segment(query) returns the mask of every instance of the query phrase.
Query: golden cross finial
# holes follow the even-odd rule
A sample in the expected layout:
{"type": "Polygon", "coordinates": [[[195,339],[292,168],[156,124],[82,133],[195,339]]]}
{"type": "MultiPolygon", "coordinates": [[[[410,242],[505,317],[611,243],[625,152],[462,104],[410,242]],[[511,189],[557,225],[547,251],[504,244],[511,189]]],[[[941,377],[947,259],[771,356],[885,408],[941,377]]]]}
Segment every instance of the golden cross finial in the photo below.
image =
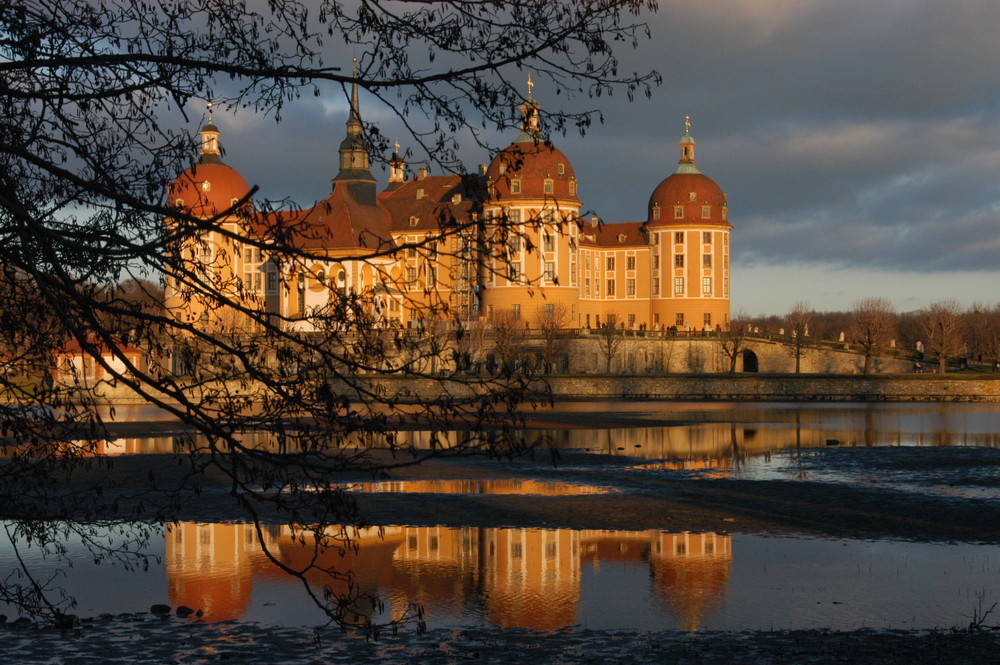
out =
{"type": "Polygon", "coordinates": [[[357,58],[355,55],[353,58],[353,78],[357,79],[357,58]]]}
{"type": "Polygon", "coordinates": [[[690,120],[690,116],[686,114],[685,119],[685,132],[686,134],[690,134],[690,127],[691,125],[690,120]]]}
{"type": "Polygon", "coordinates": [[[398,139],[395,142],[395,152],[398,154],[400,146],[398,139]]]}
{"type": "Polygon", "coordinates": [[[532,91],[534,84],[531,77],[531,75],[529,72],[528,76],[527,85],[528,89],[528,93],[529,99],[532,95],[532,91]]]}
{"type": "Polygon", "coordinates": [[[212,110],[213,104],[210,100],[208,103],[207,101],[208,120],[208,124],[212,124],[212,110]]]}

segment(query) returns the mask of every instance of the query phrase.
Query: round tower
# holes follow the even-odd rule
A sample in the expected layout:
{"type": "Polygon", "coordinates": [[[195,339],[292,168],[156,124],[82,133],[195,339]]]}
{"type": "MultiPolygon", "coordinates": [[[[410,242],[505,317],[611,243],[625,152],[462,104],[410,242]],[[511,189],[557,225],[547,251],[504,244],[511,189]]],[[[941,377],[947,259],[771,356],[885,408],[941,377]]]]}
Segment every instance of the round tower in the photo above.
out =
{"type": "Polygon", "coordinates": [[[531,94],[532,83],[529,77],[529,92],[521,107],[522,121],[520,134],[514,142],[494,157],[486,171],[487,197],[483,209],[487,222],[488,255],[484,264],[482,311],[487,318],[510,316],[532,328],[551,324],[564,328],[577,326],[579,315],[578,268],[578,223],[580,204],[573,166],[564,154],[543,136],[540,126],[539,106],[531,94]]]}
{"type": "Polygon", "coordinates": [[[652,303],[653,325],[664,329],[675,325],[678,330],[705,330],[724,329],[728,326],[730,311],[730,230],[727,199],[723,191],[712,179],[700,172],[695,157],[695,142],[690,133],[690,118],[685,120],[685,133],[679,141],[680,159],[674,172],[658,184],[649,199],[645,226],[653,252],[653,273],[652,303]]]}

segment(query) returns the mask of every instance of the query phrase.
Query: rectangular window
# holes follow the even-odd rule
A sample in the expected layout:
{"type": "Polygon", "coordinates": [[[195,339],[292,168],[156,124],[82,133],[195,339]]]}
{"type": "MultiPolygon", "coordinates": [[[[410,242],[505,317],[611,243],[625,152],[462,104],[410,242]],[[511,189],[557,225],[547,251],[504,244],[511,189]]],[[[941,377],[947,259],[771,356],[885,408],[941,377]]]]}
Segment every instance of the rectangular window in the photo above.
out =
{"type": "Polygon", "coordinates": [[[516,179],[511,181],[511,194],[521,194],[521,181],[516,179]]]}
{"type": "Polygon", "coordinates": [[[549,252],[554,251],[554,238],[552,234],[544,234],[543,239],[543,245],[544,251],[549,252]]]}
{"type": "Polygon", "coordinates": [[[544,194],[554,194],[554,184],[553,180],[548,179],[544,181],[544,194]]]}
{"type": "Polygon", "coordinates": [[[711,254],[703,254],[703,268],[712,268],[712,258],[711,254]]]}
{"type": "Polygon", "coordinates": [[[675,325],[679,326],[683,326],[684,324],[684,314],[682,313],[677,313],[675,319],[675,325]]]}
{"type": "Polygon", "coordinates": [[[636,293],[636,279],[626,279],[627,293],[628,296],[634,296],[636,293]]]}
{"type": "Polygon", "coordinates": [[[407,248],[406,252],[406,256],[409,258],[414,258],[417,256],[417,252],[416,247],[412,246],[411,246],[407,248]]]}
{"type": "Polygon", "coordinates": [[[684,206],[680,205],[674,207],[674,219],[684,219],[684,206]]]}
{"type": "Polygon", "coordinates": [[[654,254],[653,259],[653,267],[652,265],[653,270],[658,270],[659,268],[659,256],[654,254]]]}
{"type": "Polygon", "coordinates": [[[711,207],[709,206],[702,206],[702,218],[705,219],[709,219],[711,215],[711,207]]]}
{"type": "Polygon", "coordinates": [[[507,218],[509,223],[514,224],[520,224],[521,220],[521,209],[510,209],[507,213],[507,218]]]}
{"type": "Polygon", "coordinates": [[[508,240],[508,246],[510,253],[514,254],[520,252],[521,248],[521,237],[517,235],[511,235],[508,240]]]}
{"type": "Polygon", "coordinates": [[[417,280],[417,271],[415,267],[407,267],[407,282],[411,284],[415,283],[417,280]]]}
{"type": "Polygon", "coordinates": [[[674,258],[674,262],[675,268],[684,268],[684,254],[676,254],[674,258]]]}
{"type": "Polygon", "coordinates": [[[590,295],[590,279],[586,277],[585,281],[584,290],[584,295],[587,297],[591,296],[590,295]]]}
{"type": "Polygon", "coordinates": [[[659,295],[659,279],[658,277],[654,277],[652,281],[652,287],[653,295],[659,295]]]}
{"type": "Polygon", "coordinates": [[[703,232],[703,243],[706,244],[711,244],[712,240],[712,236],[711,232],[703,232]]]}
{"type": "Polygon", "coordinates": [[[266,272],[267,286],[266,293],[269,295],[273,295],[277,294],[278,286],[278,276],[273,265],[269,265],[266,272]]]}
{"type": "Polygon", "coordinates": [[[544,267],[544,279],[551,282],[555,280],[555,266],[554,262],[545,262],[544,267]]]}
{"type": "Polygon", "coordinates": [[[629,315],[628,313],[628,323],[629,327],[633,327],[635,326],[636,316],[634,313],[630,313],[629,315]]]}
{"type": "Polygon", "coordinates": [[[674,236],[675,240],[675,243],[679,244],[683,244],[684,240],[684,232],[675,232],[674,236]]]}
{"type": "Polygon", "coordinates": [[[554,317],[555,311],[555,307],[553,303],[548,303],[544,305],[544,314],[545,318],[550,320],[554,317]]]}
{"type": "Polygon", "coordinates": [[[676,277],[674,281],[674,290],[675,294],[682,295],[684,292],[684,277],[676,277]]]}
{"type": "Polygon", "coordinates": [[[711,327],[712,323],[711,318],[711,313],[705,313],[704,316],[704,326],[707,328],[711,327]]]}
{"type": "Polygon", "coordinates": [[[520,320],[521,314],[521,307],[519,303],[511,304],[511,312],[513,320],[520,320]]]}
{"type": "Polygon", "coordinates": [[[711,294],[712,290],[712,277],[704,277],[702,286],[703,294],[711,294]]]}
{"type": "Polygon", "coordinates": [[[607,296],[615,296],[615,281],[610,279],[607,282],[607,296]]]}
{"type": "Polygon", "coordinates": [[[636,270],[636,256],[626,256],[626,270],[636,270]]]}
{"type": "Polygon", "coordinates": [[[511,281],[518,281],[521,276],[521,265],[519,262],[515,262],[508,265],[508,279],[511,281]]]}
{"type": "Polygon", "coordinates": [[[577,286],[577,267],[575,263],[570,263],[570,286],[577,286]]]}
{"type": "Polygon", "coordinates": [[[615,270],[615,258],[613,257],[607,257],[606,267],[608,271],[612,271],[615,270]]]}

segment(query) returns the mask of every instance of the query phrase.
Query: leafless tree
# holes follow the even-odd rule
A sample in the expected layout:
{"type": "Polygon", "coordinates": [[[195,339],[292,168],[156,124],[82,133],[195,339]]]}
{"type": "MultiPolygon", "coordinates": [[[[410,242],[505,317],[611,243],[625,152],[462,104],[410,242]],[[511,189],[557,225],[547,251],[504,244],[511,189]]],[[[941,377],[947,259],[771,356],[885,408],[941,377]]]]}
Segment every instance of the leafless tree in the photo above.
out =
{"type": "Polygon", "coordinates": [[[919,317],[920,327],[923,334],[926,352],[937,358],[938,364],[938,372],[942,374],[946,372],[948,359],[961,353],[965,345],[965,323],[961,309],[956,301],[951,300],[933,303],[927,309],[922,311],[919,317]]]}
{"type": "Polygon", "coordinates": [[[566,352],[567,327],[570,322],[570,313],[567,307],[560,302],[546,306],[540,306],[536,318],[543,341],[542,358],[545,373],[548,374],[566,352]]]}
{"type": "Polygon", "coordinates": [[[605,361],[605,371],[610,375],[613,361],[625,347],[624,325],[616,314],[612,313],[606,317],[605,323],[598,327],[595,333],[597,337],[599,349],[605,361]]]}
{"type": "Polygon", "coordinates": [[[509,374],[519,369],[524,369],[524,352],[527,334],[523,321],[508,311],[495,313],[489,322],[491,327],[493,346],[501,374],[509,374]]]}
{"type": "Polygon", "coordinates": [[[850,342],[859,347],[864,356],[863,374],[871,374],[873,359],[888,348],[896,330],[897,316],[890,302],[883,298],[872,297],[859,300],[855,303],[852,309],[852,320],[849,330],[850,342]]]}
{"type": "Polygon", "coordinates": [[[814,313],[808,303],[804,301],[797,301],[785,317],[785,331],[787,338],[787,347],[789,354],[795,359],[795,374],[800,373],[800,361],[806,354],[808,350],[807,344],[814,313]]]}
{"type": "MultiPolygon", "coordinates": [[[[198,99],[277,117],[302,94],[342,94],[346,86],[358,84],[410,127],[417,157],[459,171],[455,139],[465,129],[480,138],[483,124],[502,129],[518,123],[512,111],[522,100],[522,70],[587,99],[613,90],[647,94],[658,73],[618,76],[617,46],[631,44],[646,31],[633,17],[651,5],[644,0],[539,4],[528,0],[494,4],[441,1],[395,4],[326,2],[321,11],[296,0],[246,4],[209,0],[134,1],[40,0],[0,6],[0,290],[5,364],[43,355],[74,339],[113,380],[200,434],[187,459],[195,470],[209,468],[230,479],[232,497],[256,520],[265,508],[290,524],[308,524],[320,543],[328,526],[359,520],[343,493],[326,489],[330,474],[347,468],[377,474],[435,453],[411,447],[395,462],[343,444],[362,435],[372,446],[400,449],[391,420],[394,405],[410,400],[424,427],[440,436],[459,420],[478,423],[460,448],[514,455],[525,448],[521,437],[507,436],[507,418],[526,398],[522,382],[470,376],[468,393],[418,392],[396,379],[438,380],[418,361],[428,347],[423,335],[404,331],[374,334],[349,293],[324,312],[308,313],[322,334],[301,332],[297,319],[263,310],[234,278],[227,282],[187,252],[210,233],[242,243],[251,224],[263,229],[251,243],[288,274],[304,274],[313,261],[324,259],[290,240],[313,230],[277,214],[283,203],[261,200],[255,188],[220,214],[196,215],[165,200],[166,185],[191,164],[197,142],[187,110],[198,99]],[[108,285],[129,280],[151,296],[161,279],[207,304],[206,322],[179,320],[108,285]],[[133,365],[120,346],[122,332],[160,361],[149,369],[133,365]],[[174,375],[168,361],[180,349],[199,371],[187,377],[174,375]],[[270,432],[275,440],[268,450],[247,446],[243,434],[249,430],[270,432]],[[327,63],[357,54],[357,70],[344,71],[327,63]],[[108,362],[98,349],[112,349],[116,363],[108,362]],[[492,423],[498,433],[480,435],[492,423]]],[[[39,515],[85,519],[115,514],[118,500],[105,484],[67,494],[66,474],[101,459],[97,443],[110,434],[91,394],[4,372],[0,379],[4,435],[21,444],[4,458],[0,475],[1,516],[27,525],[39,515]]],[[[546,110],[547,128],[585,127],[598,111],[572,101],[567,112],[546,110]]],[[[143,503],[146,520],[171,519],[181,486],[143,503]]],[[[363,132],[376,157],[388,146],[375,126],[367,124],[363,132]]],[[[442,232],[454,236],[478,228],[472,218],[458,220],[442,232]]],[[[389,260],[397,249],[378,247],[356,260],[389,260]]],[[[431,301],[425,320],[445,320],[444,305],[431,301]]],[[[334,604],[326,605],[334,620],[345,621],[334,604]]]]}
{"type": "Polygon", "coordinates": [[[729,374],[735,374],[738,360],[750,347],[750,339],[753,329],[752,319],[744,312],[739,312],[731,319],[727,328],[719,333],[718,340],[719,348],[722,354],[729,362],[729,374]]]}

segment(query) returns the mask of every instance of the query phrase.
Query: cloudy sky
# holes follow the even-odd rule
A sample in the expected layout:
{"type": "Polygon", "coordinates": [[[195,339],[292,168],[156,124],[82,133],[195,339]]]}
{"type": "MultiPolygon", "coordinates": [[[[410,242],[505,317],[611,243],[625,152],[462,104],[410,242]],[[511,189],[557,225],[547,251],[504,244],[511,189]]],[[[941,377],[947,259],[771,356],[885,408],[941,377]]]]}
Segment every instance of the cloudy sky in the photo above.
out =
{"type": "MultiPolygon", "coordinates": [[[[983,0],[666,0],[649,20],[653,38],[622,58],[627,69],[658,69],[664,81],[651,98],[628,102],[623,94],[598,101],[606,120],[582,137],[575,134],[553,137],[575,166],[584,205],[610,223],[642,220],[650,192],[675,168],[685,115],[691,115],[699,167],[728,193],[733,234],[733,309],[755,314],[784,313],[799,299],[821,310],[847,309],[860,297],[886,296],[903,312],[943,299],[994,304],[1000,299],[1000,19],[1000,1],[983,0]]],[[[289,105],[280,124],[244,113],[217,116],[229,162],[271,197],[291,196],[302,201],[325,196],[336,169],[336,147],[343,135],[346,107],[333,93],[289,105]]],[[[361,97],[366,120],[386,119],[385,134],[401,133],[388,116],[361,97]]],[[[566,102],[542,84],[534,89],[542,107],[566,102]]],[[[464,155],[470,167],[489,158],[469,147],[464,155]]]]}

